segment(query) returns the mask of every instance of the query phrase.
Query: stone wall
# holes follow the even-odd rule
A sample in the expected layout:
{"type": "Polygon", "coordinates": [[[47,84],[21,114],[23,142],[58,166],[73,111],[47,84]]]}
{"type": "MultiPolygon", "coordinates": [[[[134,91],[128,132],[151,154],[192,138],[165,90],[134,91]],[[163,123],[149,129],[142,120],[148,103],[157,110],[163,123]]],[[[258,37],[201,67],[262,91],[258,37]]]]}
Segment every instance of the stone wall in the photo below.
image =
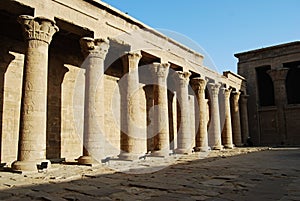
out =
{"type": "MultiPolygon", "coordinates": [[[[272,80],[272,76],[267,73],[271,82],[271,87],[274,87],[274,97],[266,97],[274,99],[274,104],[267,106],[262,106],[260,102],[257,69],[262,67],[266,67],[270,70],[282,70],[287,69],[287,74],[289,69],[296,68],[296,66],[292,67],[289,63],[299,62],[300,54],[300,42],[293,42],[291,43],[283,44],[247,52],[239,53],[235,55],[239,60],[238,65],[238,73],[247,79],[247,91],[250,96],[248,102],[249,124],[250,134],[253,140],[256,145],[262,144],[267,145],[272,145],[287,144],[291,145],[300,144],[299,137],[300,128],[296,126],[300,123],[299,119],[300,115],[297,109],[299,104],[289,104],[286,98],[287,96],[287,87],[296,87],[297,83],[289,86],[286,83],[287,76],[282,74],[282,78],[279,77],[272,80]],[[282,84],[276,85],[275,81],[283,79],[282,84]]],[[[262,91],[263,94],[268,94],[271,89],[267,89],[267,91],[262,91]]],[[[261,80],[262,84],[266,85],[267,80],[261,80]]]]}
{"type": "Polygon", "coordinates": [[[1,155],[4,161],[12,161],[16,159],[17,151],[18,149],[19,127],[20,107],[22,88],[23,64],[24,62],[24,51],[22,43],[12,40],[8,40],[8,38],[1,37],[0,42],[2,48],[0,57],[1,61],[1,81],[0,85],[1,91],[0,95],[1,107],[1,117],[2,123],[1,127],[2,147],[1,155]]]}
{"type": "Polygon", "coordinates": [[[100,1],[86,0],[16,0],[12,1],[4,0],[0,2],[0,14],[5,20],[0,21],[0,25],[7,28],[0,31],[0,43],[2,48],[0,52],[1,92],[0,96],[2,125],[0,139],[1,144],[0,161],[10,165],[17,170],[35,170],[37,164],[48,160],[61,159],[82,164],[92,164],[110,158],[130,160],[136,160],[147,155],[167,157],[171,154],[188,154],[194,151],[207,151],[210,145],[212,149],[222,149],[224,143],[231,144],[227,148],[233,148],[233,134],[238,140],[235,145],[241,146],[245,143],[244,138],[248,136],[247,105],[241,103],[239,93],[246,97],[246,86],[244,78],[231,72],[225,72],[221,75],[203,65],[203,56],[140,22],[100,1]],[[225,137],[220,137],[225,123],[225,115],[227,120],[225,137]],[[230,103],[230,94],[235,97],[235,102],[230,103]],[[227,112],[234,108],[235,112],[232,116],[227,112]],[[232,117],[237,123],[229,123],[232,117]],[[228,93],[225,99],[224,94],[225,89],[228,93]],[[239,108],[244,112],[239,116],[239,108]],[[233,126],[235,133],[231,132],[233,126]]]}
{"type": "Polygon", "coordinates": [[[291,144],[299,144],[300,140],[300,136],[299,134],[300,130],[299,127],[300,117],[299,113],[300,111],[300,107],[298,106],[291,106],[286,109],[286,119],[287,125],[286,123],[287,131],[287,135],[288,143],[291,144]]]}

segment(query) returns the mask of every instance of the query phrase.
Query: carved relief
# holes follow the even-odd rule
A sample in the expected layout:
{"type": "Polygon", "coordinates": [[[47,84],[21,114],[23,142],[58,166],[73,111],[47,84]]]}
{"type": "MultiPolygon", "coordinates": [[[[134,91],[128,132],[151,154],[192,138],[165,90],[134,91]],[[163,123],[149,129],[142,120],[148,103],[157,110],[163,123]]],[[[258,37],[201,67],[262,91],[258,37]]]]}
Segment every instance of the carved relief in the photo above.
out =
{"type": "Polygon", "coordinates": [[[138,52],[125,52],[125,54],[122,58],[122,60],[124,72],[125,73],[135,70],[139,69],[138,68],[138,66],[139,62],[142,57],[142,55],[140,51],[136,51],[138,52]]]}
{"type": "Polygon", "coordinates": [[[236,91],[232,93],[233,95],[233,99],[235,104],[239,104],[238,103],[240,96],[241,93],[240,92],[236,92],[236,91]]]}
{"type": "Polygon", "coordinates": [[[268,70],[267,73],[269,74],[273,81],[274,82],[282,80],[285,81],[286,77],[287,74],[289,69],[287,68],[279,68],[281,69],[276,69],[268,70]]]}
{"type": "Polygon", "coordinates": [[[217,97],[219,93],[220,84],[213,83],[209,83],[208,86],[210,90],[212,97],[219,98],[217,97]]]}
{"type": "Polygon", "coordinates": [[[179,80],[180,86],[184,87],[188,85],[189,83],[189,78],[191,74],[192,73],[188,72],[177,71],[177,74],[175,74],[175,78],[177,78],[178,76],[179,80]]]}
{"type": "Polygon", "coordinates": [[[200,95],[200,94],[204,94],[206,86],[206,80],[202,78],[198,77],[196,78],[191,79],[191,85],[193,89],[196,93],[200,95]]]}
{"type": "Polygon", "coordinates": [[[99,57],[103,59],[104,59],[108,51],[109,47],[109,41],[110,40],[101,38],[95,39],[88,37],[84,37],[80,39],[80,44],[82,51],[83,55],[86,57],[88,56],[99,57]]]}
{"type": "Polygon", "coordinates": [[[168,75],[169,71],[170,64],[168,63],[153,63],[151,66],[151,70],[154,77],[158,76],[157,77],[159,78],[166,79],[168,75]]]}
{"type": "Polygon", "coordinates": [[[46,18],[40,17],[34,17],[26,15],[23,15],[19,16],[18,21],[22,26],[24,35],[27,40],[39,40],[45,42],[49,44],[52,39],[53,34],[55,34],[60,29],[55,25],[55,21],[46,18]]]}
{"type": "Polygon", "coordinates": [[[230,96],[232,89],[231,88],[227,88],[223,87],[222,89],[221,87],[222,93],[223,91],[226,100],[230,98],[230,96]]]}

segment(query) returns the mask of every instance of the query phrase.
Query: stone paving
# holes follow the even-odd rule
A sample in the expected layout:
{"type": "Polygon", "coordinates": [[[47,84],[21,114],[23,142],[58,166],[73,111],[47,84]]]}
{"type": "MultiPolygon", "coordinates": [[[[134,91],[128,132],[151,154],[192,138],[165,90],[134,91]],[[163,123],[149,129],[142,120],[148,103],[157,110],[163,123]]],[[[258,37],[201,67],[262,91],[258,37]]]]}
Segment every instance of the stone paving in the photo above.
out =
{"type": "Polygon", "coordinates": [[[232,150],[214,151],[207,153],[196,153],[181,156],[175,155],[168,158],[148,158],[133,162],[112,160],[101,166],[94,167],[62,164],[53,164],[51,170],[38,173],[26,173],[20,174],[0,171],[0,200],[46,200],[50,201],[71,200],[174,200],[256,200],[300,200],[300,148],[236,148],[232,150]]]}

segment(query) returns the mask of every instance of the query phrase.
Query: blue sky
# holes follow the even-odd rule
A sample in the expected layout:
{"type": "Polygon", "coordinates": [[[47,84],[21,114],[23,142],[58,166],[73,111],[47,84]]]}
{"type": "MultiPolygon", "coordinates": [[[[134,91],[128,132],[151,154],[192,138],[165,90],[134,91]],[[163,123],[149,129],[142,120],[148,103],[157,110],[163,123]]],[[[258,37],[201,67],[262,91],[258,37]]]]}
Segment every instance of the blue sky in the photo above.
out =
{"type": "Polygon", "coordinates": [[[105,2],[156,29],[170,30],[181,34],[191,39],[201,46],[208,54],[212,59],[215,64],[218,71],[230,70],[236,73],[237,65],[237,60],[232,56],[236,53],[292,41],[300,40],[300,0],[150,0],[102,0],[105,2]]]}

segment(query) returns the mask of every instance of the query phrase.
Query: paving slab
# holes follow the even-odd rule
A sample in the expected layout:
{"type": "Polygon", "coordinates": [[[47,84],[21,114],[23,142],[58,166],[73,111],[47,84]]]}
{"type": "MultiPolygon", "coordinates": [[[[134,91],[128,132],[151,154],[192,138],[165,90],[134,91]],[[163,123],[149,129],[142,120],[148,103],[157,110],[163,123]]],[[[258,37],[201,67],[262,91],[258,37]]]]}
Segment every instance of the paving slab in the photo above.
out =
{"type": "Polygon", "coordinates": [[[206,159],[198,154],[194,154],[179,156],[173,156],[169,158],[148,158],[132,163],[116,161],[95,167],[61,164],[54,164],[53,169],[45,172],[20,174],[0,171],[0,200],[94,200],[217,200],[300,200],[300,162],[299,158],[300,149],[271,149],[255,148],[237,148],[220,152],[214,151],[208,153],[206,159]]]}

